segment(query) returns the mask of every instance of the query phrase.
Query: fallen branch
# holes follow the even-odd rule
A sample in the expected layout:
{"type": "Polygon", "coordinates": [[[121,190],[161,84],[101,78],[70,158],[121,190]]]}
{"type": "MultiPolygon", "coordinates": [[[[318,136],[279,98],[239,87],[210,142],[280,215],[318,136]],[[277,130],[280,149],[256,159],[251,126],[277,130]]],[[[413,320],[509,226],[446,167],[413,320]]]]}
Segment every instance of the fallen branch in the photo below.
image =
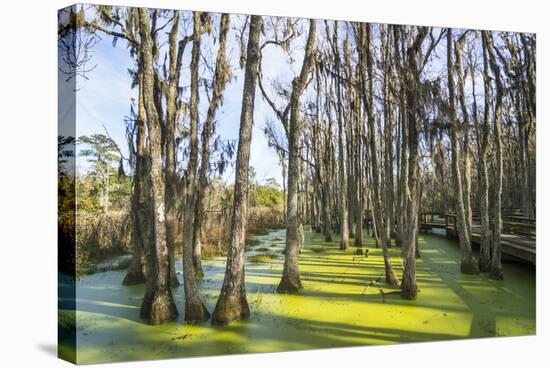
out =
{"type": "Polygon", "coordinates": [[[379,291],[382,297],[382,303],[385,304],[385,299],[386,295],[399,294],[402,292],[400,291],[392,291],[387,293],[386,294],[382,288],[379,288],[379,291]]]}
{"type": "Polygon", "coordinates": [[[380,281],[382,278],[382,274],[380,274],[376,279],[368,283],[364,289],[362,295],[365,295],[369,287],[380,281]]]}

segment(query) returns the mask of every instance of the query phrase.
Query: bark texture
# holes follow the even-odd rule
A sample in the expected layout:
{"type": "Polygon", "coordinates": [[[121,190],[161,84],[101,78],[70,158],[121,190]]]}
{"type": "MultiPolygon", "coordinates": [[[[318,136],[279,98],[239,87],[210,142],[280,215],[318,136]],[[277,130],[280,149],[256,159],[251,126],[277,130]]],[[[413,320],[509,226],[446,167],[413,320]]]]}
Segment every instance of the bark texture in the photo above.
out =
{"type": "Polygon", "coordinates": [[[290,113],[288,135],[289,152],[287,210],[287,227],[286,238],[285,259],[282,278],[277,288],[278,293],[293,293],[297,292],[303,288],[300,277],[298,261],[300,228],[300,220],[298,201],[298,187],[300,164],[300,136],[302,128],[302,123],[300,120],[300,97],[306,84],[308,76],[313,64],[314,52],[314,46],[316,35],[316,20],[310,20],[310,25],[302,67],[299,75],[293,80],[290,105],[290,113]]]}
{"type": "Polygon", "coordinates": [[[227,63],[226,56],[226,41],[230,23],[228,14],[223,14],[220,20],[219,39],[219,47],[216,59],[212,95],[203,128],[202,135],[201,162],[198,177],[198,185],[196,189],[196,200],[193,227],[193,261],[195,272],[195,278],[200,279],[204,275],[201,262],[201,233],[205,208],[205,192],[208,185],[208,173],[210,166],[210,141],[214,128],[214,120],[223,96],[223,91],[230,77],[230,69],[227,63]]]}
{"type": "Polygon", "coordinates": [[[154,87],[153,44],[150,33],[148,9],[139,8],[139,28],[141,40],[141,56],[143,75],[143,97],[147,120],[147,128],[149,140],[150,169],[149,174],[152,195],[153,219],[152,246],[150,250],[150,274],[147,280],[146,293],[141,308],[141,317],[147,319],[150,324],[159,324],[177,318],[178,314],[169,285],[169,257],[166,241],[165,192],[163,176],[162,148],[160,119],[154,101],[153,91],[154,87]]]}
{"type": "Polygon", "coordinates": [[[170,268],[170,284],[173,288],[179,286],[179,282],[176,275],[175,266],[175,247],[177,220],[176,215],[177,185],[175,147],[175,140],[177,108],[177,89],[179,82],[179,72],[177,69],[177,40],[179,28],[179,11],[174,11],[172,25],[169,35],[169,74],[166,92],[166,116],[165,129],[166,133],[164,138],[165,146],[165,196],[166,218],[166,237],[169,254],[170,268]]]}
{"type": "Polygon", "coordinates": [[[191,250],[186,254],[192,259],[193,271],[193,278],[200,279],[204,276],[201,260],[201,243],[194,241],[194,220],[196,212],[196,199],[197,177],[199,146],[198,138],[199,120],[199,113],[198,108],[200,103],[199,84],[199,64],[201,51],[202,17],[201,12],[193,12],[193,37],[190,66],[190,89],[189,112],[190,121],[189,138],[189,159],[186,171],[185,190],[184,219],[183,237],[184,247],[184,260],[186,257],[185,253],[188,246],[191,250]]]}
{"type": "Polygon", "coordinates": [[[460,166],[461,154],[457,135],[458,129],[456,114],[454,77],[453,56],[453,45],[452,28],[447,30],[447,55],[448,77],[449,109],[452,160],[453,182],[453,186],[455,194],[455,204],[456,226],[459,238],[460,246],[462,251],[461,272],[465,274],[479,274],[479,267],[477,261],[473,255],[466,220],[466,214],[464,204],[464,198],[462,180],[462,174],[460,166]]]}
{"type": "Polygon", "coordinates": [[[249,176],[249,169],[250,149],[257,77],[259,60],[259,42],[262,25],[262,17],[253,15],[250,19],[246,60],[241,117],[237,155],[235,179],[235,192],[232,213],[230,240],[225,275],[220,295],[212,316],[212,325],[224,325],[234,321],[247,318],[250,312],[246,297],[245,283],[244,254],[245,238],[247,219],[247,195],[249,176]]]}
{"type": "Polygon", "coordinates": [[[496,280],[503,280],[503,272],[501,258],[502,251],[501,242],[502,220],[502,189],[503,185],[502,138],[501,115],[503,91],[504,89],[500,76],[501,72],[495,58],[492,34],[490,31],[484,31],[483,36],[486,40],[486,44],[489,61],[495,82],[496,94],[494,117],[494,137],[496,169],[495,178],[494,209],[494,222],[492,256],[489,277],[496,280]]]}
{"type": "Polygon", "coordinates": [[[406,115],[406,122],[403,134],[403,140],[407,142],[408,154],[404,155],[408,159],[401,164],[407,166],[407,178],[403,182],[404,208],[406,212],[403,227],[403,272],[401,288],[401,296],[406,299],[412,300],[416,299],[418,291],[416,280],[416,258],[417,228],[419,184],[419,149],[418,145],[419,133],[417,114],[419,107],[418,97],[419,76],[420,72],[418,64],[417,57],[421,49],[422,44],[428,33],[428,27],[419,27],[413,42],[407,49],[405,79],[405,97],[407,110],[406,115]]]}
{"type": "Polygon", "coordinates": [[[146,282],[145,257],[145,250],[150,248],[151,236],[150,222],[146,220],[151,217],[150,195],[147,191],[147,176],[148,168],[147,151],[145,135],[146,135],[146,114],[143,101],[143,76],[140,72],[138,86],[139,90],[138,95],[138,106],[136,144],[136,160],[131,207],[132,215],[132,239],[134,247],[134,251],[129,269],[123,281],[123,285],[134,285],[146,282]]]}
{"type": "Polygon", "coordinates": [[[362,68],[366,66],[366,72],[368,76],[368,81],[363,71],[362,77],[363,93],[363,102],[367,113],[367,117],[369,132],[370,161],[372,182],[372,198],[374,213],[374,220],[376,227],[378,236],[380,237],[384,260],[385,274],[385,282],[395,287],[399,286],[399,280],[391,264],[391,259],[388,252],[388,234],[384,223],[381,199],[381,176],[377,150],[376,147],[376,137],[374,107],[374,79],[373,62],[371,46],[372,29],[370,24],[360,24],[360,35],[361,35],[359,55],[361,66],[362,68]]]}
{"type": "Polygon", "coordinates": [[[200,251],[193,248],[193,226],[195,211],[195,201],[196,175],[198,155],[198,102],[198,64],[200,53],[200,41],[202,30],[201,12],[193,12],[193,42],[191,62],[191,88],[190,111],[190,155],[186,174],[183,231],[183,269],[185,300],[185,313],[184,318],[186,322],[195,323],[205,321],[210,318],[210,314],[206,308],[199,294],[196,279],[202,277],[202,268],[200,262],[200,251]]]}
{"type": "MultiPolygon", "coordinates": [[[[483,124],[481,128],[478,127],[478,145],[479,149],[478,168],[478,192],[481,228],[481,236],[479,266],[480,271],[487,272],[490,270],[492,237],[490,227],[489,204],[489,181],[487,163],[490,129],[490,111],[491,107],[492,91],[489,73],[489,65],[487,53],[487,43],[485,37],[483,36],[484,74],[483,72],[484,88],[484,109],[483,124]]],[[[475,78],[472,79],[473,87],[475,91],[475,78]]]]}

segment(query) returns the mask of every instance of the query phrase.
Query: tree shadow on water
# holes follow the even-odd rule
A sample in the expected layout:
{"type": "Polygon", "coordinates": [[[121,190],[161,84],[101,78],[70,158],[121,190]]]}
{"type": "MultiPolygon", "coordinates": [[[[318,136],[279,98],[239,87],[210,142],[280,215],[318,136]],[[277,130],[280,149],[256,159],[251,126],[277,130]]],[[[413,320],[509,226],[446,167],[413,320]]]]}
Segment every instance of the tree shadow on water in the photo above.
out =
{"type": "MultiPolygon", "coordinates": [[[[193,326],[183,325],[183,286],[172,290],[181,317],[177,321],[160,326],[149,326],[139,318],[139,309],[144,290],[144,286],[124,287],[120,285],[123,275],[99,277],[79,285],[77,310],[98,314],[86,318],[108,317],[99,324],[100,328],[86,330],[87,336],[80,335],[78,349],[84,363],[147,359],[155,359],[299,350],[379,344],[409,343],[492,336],[498,335],[497,322],[500,316],[529,319],[534,317],[521,309],[503,310],[491,305],[482,294],[487,290],[501,299],[509,295],[518,304],[525,293],[518,293],[518,287],[509,289],[503,284],[488,284],[483,276],[463,276],[458,273],[457,250],[447,248],[455,245],[446,242],[426,245],[417,268],[419,286],[428,290],[415,301],[401,300],[398,288],[383,296],[377,289],[389,292],[383,281],[373,284],[369,294],[364,294],[365,286],[385,270],[375,250],[365,264],[354,262],[352,253],[325,252],[321,254],[312,253],[300,255],[300,267],[305,288],[300,295],[280,295],[275,290],[281,276],[281,258],[276,262],[260,264],[246,264],[246,288],[252,316],[247,320],[221,327],[211,326],[209,322],[193,326]],[[460,331],[448,323],[423,328],[423,318],[453,313],[466,328],[460,331]],[[406,319],[398,320],[401,312],[413,322],[409,326],[406,319]],[[325,311],[326,315],[318,313],[324,307],[336,309],[325,311]],[[380,313],[374,319],[370,313],[380,313]]],[[[207,308],[212,311],[218,297],[224,270],[223,262],[205,263],[205,278],[200,287],[207,308]]],[[[396,257],[393,261],[396,271],[401,272],[396,257]]]]}

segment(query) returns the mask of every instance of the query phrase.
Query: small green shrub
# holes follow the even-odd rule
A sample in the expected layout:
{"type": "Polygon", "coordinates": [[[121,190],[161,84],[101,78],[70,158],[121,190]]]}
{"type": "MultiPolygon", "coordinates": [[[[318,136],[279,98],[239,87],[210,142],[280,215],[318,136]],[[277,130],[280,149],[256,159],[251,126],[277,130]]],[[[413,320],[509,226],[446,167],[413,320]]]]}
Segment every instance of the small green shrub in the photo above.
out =
{"type": "Polygon", "coordinates": [[[274,254],[259,254],[257,255],[251,256],[247,258],[248,261],[252,263],[269,263],[273,260],[277,258],[278,258],[278,256],[274,254]]]}

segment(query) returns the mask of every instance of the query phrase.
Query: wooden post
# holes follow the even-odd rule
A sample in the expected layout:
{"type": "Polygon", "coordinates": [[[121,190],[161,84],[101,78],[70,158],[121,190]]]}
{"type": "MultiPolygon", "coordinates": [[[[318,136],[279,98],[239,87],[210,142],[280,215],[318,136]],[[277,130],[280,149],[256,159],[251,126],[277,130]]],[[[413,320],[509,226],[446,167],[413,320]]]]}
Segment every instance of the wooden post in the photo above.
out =
{"type": "Polygon", "coordinates": [[[446,212],[444,215],[445,219],[445,225],[446,237],[448,238],[450,237],[449,230],[449,216],[446,212]]]}

